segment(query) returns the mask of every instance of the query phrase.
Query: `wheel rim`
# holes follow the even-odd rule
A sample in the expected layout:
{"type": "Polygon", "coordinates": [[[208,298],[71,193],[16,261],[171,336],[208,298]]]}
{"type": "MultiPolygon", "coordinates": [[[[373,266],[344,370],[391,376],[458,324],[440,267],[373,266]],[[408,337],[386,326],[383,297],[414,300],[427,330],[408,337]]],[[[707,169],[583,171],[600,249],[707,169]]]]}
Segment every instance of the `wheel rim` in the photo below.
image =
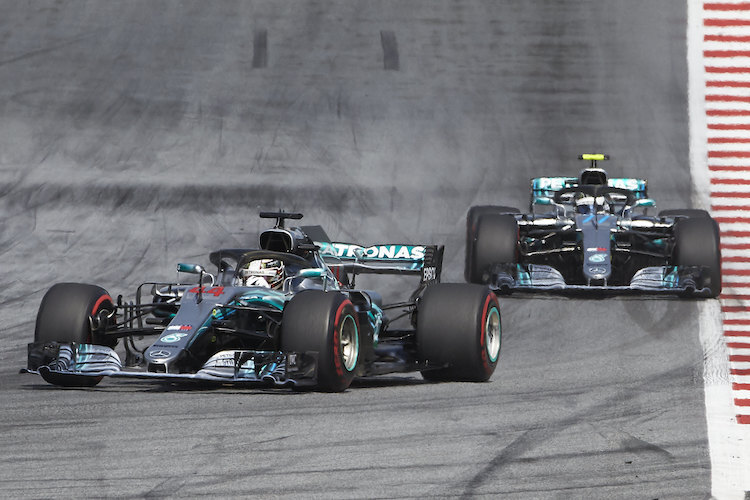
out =
{"type": "Polygon", "coordinates": [[[498,309],[492,306],[487,315],[484,327],[485,344],[489,360],[493,363],[497,361],[499,355],[501,344],[501,328],[500,315],[498,309]]]}
{"type": "Polygon", "coordinates": [[[343,364],[347,371],[353,371],[357,363],[359,347],[359,340],[357,326],[354,318],[350,315],[346,315],[342,322],[339,334],[339,343],[343,364]]]}

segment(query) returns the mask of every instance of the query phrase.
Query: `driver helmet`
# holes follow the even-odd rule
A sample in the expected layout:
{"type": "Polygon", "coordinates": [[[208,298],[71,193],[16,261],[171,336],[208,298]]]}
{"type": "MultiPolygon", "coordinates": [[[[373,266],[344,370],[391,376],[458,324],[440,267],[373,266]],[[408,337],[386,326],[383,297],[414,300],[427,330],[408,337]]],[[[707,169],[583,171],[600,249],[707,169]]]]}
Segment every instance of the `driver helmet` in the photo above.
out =
{"type": "Polygon", "coordinates": [[[594,212],[594,197],[590,196],[582,196],[577,198],[575,202],[576,206],[576,214],[588,214],[594,212]]]}
{"type": "Polygon", "coordinates": [[[284,276],[284,266],[281,261],[274,259],[259,259],[248,263],[241,271],[244,286],[256,286],[267,287],[276,289],[282,287],[284,276]]]}
{"type": "Polygon", "coordinates": [[[576,213],[581,214],[604,213],[609,213],[610,209],[609,204],[605,196],[592,197],[594,196],[582,196],[576,200],[576,213]]]}

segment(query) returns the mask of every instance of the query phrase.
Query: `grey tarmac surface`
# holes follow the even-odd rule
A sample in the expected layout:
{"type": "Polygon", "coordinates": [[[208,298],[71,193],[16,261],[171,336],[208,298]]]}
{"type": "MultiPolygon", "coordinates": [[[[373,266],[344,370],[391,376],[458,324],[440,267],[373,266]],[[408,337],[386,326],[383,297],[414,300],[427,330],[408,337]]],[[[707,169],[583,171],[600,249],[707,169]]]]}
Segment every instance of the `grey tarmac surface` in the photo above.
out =
{"type": "MultiPolygon", "coordinates": [[[[444,281],[462,280],[464,220],[469,205],[493,203],[526,207],[529,177],[550,174],[576,174],[583,165],[574,158],[582,152],[608,152],[610,174],[646,177],[660,209],[690,206],[685,2],[620,0],[428,1],[155,1],[0,2],[0,251],[4,266],[0,305],[0,496],[22,498],[213,496],[218,497],[392,498],[437,497],[568,498],[707,498],[710,493],[710,467],[704,410],[697,302],[676,300],[529,298],[502,298],[504,339],[500,366],[488,384],[428,384],[415,373],[360,381],[342,395],[225,388],[209,389],[106,380],[93,390],[59,389],[17,371],[25,365],[25,344],[33,338],[35,313],[45,289],[57,281],[90,281],[129,298],[142,280],[171,279],[176,261],[206,262],[208,252],[219,247],[253,246],[262,227],[257,211],[281,208],[305,213],[304,223],[323,225],[334,239],[361,242],[445,243],[444,281]]],[[[405,283],[384,286],[386,298],[399,299],[405,283]]]]}

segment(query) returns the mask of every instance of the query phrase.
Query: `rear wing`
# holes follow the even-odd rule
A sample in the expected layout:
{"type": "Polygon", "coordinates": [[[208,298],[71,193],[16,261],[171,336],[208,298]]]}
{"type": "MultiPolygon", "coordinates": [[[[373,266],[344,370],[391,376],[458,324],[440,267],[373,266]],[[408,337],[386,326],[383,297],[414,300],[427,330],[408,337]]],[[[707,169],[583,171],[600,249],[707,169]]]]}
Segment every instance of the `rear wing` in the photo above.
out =
{"type": "Polygon", "coordinates": [[[321,242],[317,241],[314,243],[320,247],[319,254],[331,269],[341,268],[345,273],[358,274],[411,274],[420,275],[421,283],[428,283],[439,282],[442,268],[442,260],[444,248],[442,245],[413,245],[391,244],[376,245],[365,247],[357,244],[337,242],[321,242]]]}
{"type": "MultiPolygon", "coordinates": [[[[540,177],[531,179],[531,198],[532,202],[539,197],[553,197],[556,192],[564,189],[578,186],[578,177],[558,177],[540,177]]],[[[606,180],[609,187],[630,190],[634,195],[636,200],[647,198],[647,182],[645,179],[631,178],[610,178],[606,180]]]]}
{"type": "Polygon", "coordinates": [[[382,244],[369,246],[364,246],[357,244],[331,241],[320,226],[309,226],[301,229],[309,236],[319,248],[319,255],[332,270],[338,275],[340,270],[347,274],[405,274],[420,275],[421,283],[436,283],[440,280],[444,247],[439,245],[382,244]]]}

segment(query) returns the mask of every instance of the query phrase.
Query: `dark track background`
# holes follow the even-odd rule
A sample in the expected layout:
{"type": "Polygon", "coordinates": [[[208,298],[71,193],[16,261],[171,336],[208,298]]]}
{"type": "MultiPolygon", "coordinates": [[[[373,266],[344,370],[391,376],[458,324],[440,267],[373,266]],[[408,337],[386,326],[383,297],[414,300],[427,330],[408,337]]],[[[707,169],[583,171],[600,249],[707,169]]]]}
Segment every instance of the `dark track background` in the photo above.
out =
{"type": "MultiPolygon", "coordinates": [[[[646,177],[660,209],[688,206],[691,189],[688,159],[686,5],[679,1],[590,0],[446,1],[157,1],[0,2],[0,250],[4,267],[0,306],[0,494],[12,497],[157,497],[161,496],[354,497],[495,496],[511,498],[706,498],[711,490],[696,302],[669,300],[502,299],[504,340],[500,366],[489,384],[425,384],[417,374],[359,382],[343,395],[231,389],[193,390],[110,380],[91,390],[63,390],[17,372],[25,363],[25,344],[32,339],[36,309],[46,288],[57,281],[91,281],[127,298],[142,280],[171,279],[176,261],[206,262],[208,252],[219,247],[254,246],[262,226],[257,211],[281,208],[305,213],[304,223],[323,225],[334,239],[361,242],[445,243],[444,281],[462,280],[464,215],[472,204],[527,205],[530,176],[576,173],[584,166],[574,158],[581,152],[607,152],[609,174],[646,177]]],[[[401,283],[386,290],[396,299],[401,283]]]]}

